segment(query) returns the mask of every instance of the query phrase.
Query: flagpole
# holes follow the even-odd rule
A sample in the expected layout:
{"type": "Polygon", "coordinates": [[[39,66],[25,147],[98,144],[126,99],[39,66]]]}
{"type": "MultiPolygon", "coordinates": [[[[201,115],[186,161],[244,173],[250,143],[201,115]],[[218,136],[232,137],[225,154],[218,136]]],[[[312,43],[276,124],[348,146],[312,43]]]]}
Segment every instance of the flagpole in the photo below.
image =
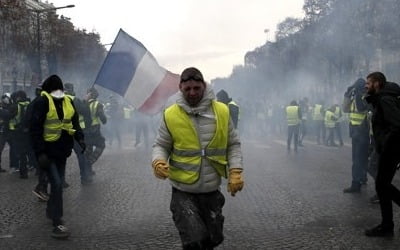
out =
{"type": "Polygon", "coordinates": [[[109,58],[110,50],[111,52],[114,45],[115,45],[115,41],[116,41],[122,30],[122,32],[124,31],[120,28],[117,34],[117,35],[114,40],[107,54],[107,55],[103,61],[102,65],[99,70],[95,80],[92,85],[93,88],[94,86],[97,81],[99,76],[99,72],[101,72],[104,66],[104,64],[107,60],[108,56],[109,58]]]}

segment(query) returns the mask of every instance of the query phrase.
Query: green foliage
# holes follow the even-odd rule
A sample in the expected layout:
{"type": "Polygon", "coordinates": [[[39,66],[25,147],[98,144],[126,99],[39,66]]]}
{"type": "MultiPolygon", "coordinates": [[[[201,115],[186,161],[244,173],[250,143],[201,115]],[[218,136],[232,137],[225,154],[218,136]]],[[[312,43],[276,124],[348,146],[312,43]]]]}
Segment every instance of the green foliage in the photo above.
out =
{"type": "MultiPolygon", "coordinates": [[[[91,84],[106,54],[106,50],[100,42],[99,34],[82,30],[76,29],[70,19],[63,16],[59,16],[53,11],[40,13],[40,44],[42,59],[42,65],[49,70],[43,71],[43,78],[45,78],[47,73],[56,73],[62,76],[65,81],[74,82],[78,84],[91,84]]],[[[0,69],[3,76],[15,68],[20,72],[23,71],[25,75],[34,77],[38,71],[37,12],[28,9],[23,0],[0,0],[0,69]]]]}

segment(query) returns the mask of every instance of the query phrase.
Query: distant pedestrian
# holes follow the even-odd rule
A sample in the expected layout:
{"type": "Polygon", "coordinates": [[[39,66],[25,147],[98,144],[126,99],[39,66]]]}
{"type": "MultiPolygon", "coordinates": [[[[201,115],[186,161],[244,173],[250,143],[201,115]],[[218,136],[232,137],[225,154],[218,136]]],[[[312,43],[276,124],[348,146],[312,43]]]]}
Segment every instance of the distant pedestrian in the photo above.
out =
{"type": "Polygon", "coordinates": [[[300,109],[296,101],[294,99],[290,104],[290,105],[286,107],[287,124],[288,129],[287,142],[287,148],[288,154],[291,150],[291,143],[293,137],[294,151],[296,154],[298,150],[298,145],[299,131],[302,114],[300,109]]]}
{"type": "Polygon", "coordinates": [[[328,108],[325,113],[325,117],[324,121],[325,129],[326,130],[328,135],[326,140],[325,143],[326,146],[338,146],[335,142],[334,138],[335,126],[337,119],[337,118],[334,112],[335,110],[335,106],[331,106],[333,107],[328,108]]]}
{"type": "Polygon", "coordinates": [[[99,95],[98,91],[93,86],[87,90],[86,100],[89,106],[91,119],[91,123],[90,126],[86,126],[84,130],[87,146],[85,154],[87,161],[88,170],[91,175],[94,175],[93,164],[99,159],[103,152],[105,148],[105,139],[101,132],[101,124],[106,124],[107,120],[104,110],[104,105],[97,100],[99,95]]]}

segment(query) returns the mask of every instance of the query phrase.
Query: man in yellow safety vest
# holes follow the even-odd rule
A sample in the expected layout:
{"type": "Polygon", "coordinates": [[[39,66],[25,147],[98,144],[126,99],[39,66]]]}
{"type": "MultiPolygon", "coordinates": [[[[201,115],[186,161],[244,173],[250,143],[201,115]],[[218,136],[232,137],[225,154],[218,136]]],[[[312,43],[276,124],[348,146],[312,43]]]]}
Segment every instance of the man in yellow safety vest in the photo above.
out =
{"type": "Polygon", "coordinates": [[[180,235],[183,249],[212,249],[220,244],[223,240],[223,220],[222,209],[225,199],[219,188],[222,177],[228,178],[228,191],[233,196],[243,188],[242,170],[242,156],[239,138],[229,114],[228,106],[216,101],[214,93],[210,86],[206,84],[201,73],[198,69],[192,67],[184,70],[181,75],[179,87],[181,94],[175,103],[166,109],[153,147],[152,164],[155,176],[161,179],[169,178],[172,186],[172,196],[170,208],[173,215],[173,219],[180,235]]]}
{"type": "Polygon", "coordinates": [[[286,107],[286,113],[288,129],[287,144],[287,149],[288,153],[290,152],[291,148],[291,143],[293,137],[294,151],[296,154],[297,152],[298,145],[299,131],[301,119],[302,116],[301,111],[296,101],[294,99],[290,104],[290,105],[286,107]]]}

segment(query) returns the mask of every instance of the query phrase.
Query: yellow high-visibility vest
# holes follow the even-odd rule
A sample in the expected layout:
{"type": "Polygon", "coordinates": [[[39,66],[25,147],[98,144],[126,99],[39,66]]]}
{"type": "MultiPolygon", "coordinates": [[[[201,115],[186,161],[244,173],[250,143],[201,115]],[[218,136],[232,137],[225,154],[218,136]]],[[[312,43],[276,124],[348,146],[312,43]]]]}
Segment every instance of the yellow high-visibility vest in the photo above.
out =
{"type": "Polygon", "coordinates": [[[335,114],[335,116],[339,119],[335,122],[337,123],[343,121],[343,113],[341,112],[341,108],[338,106],[336,106],[334,114],[335,114]]]}
{"type": "Polygon", "coordinates": [[[322,115],[322,105],[318,104],[315,104],[312,115],[312,119],[317,121],[321,121],[325,119],[324,118],[322,115]]]}
{"type": "Polygon", "coordinates": [[[329,110],[328,109],[325,113],[325,118],[324,123],[326,128],[334,128],[335,126],[335,121],[333,119],[335,116],[335,114],[329,110]]]}
{"type": "Polygon", "coordinates": [[[44,131],[43,136],[45,141],[51,142],[56,141],[61,137],[62,130],[66,130],[72,136],[75,132],[74,128],[73,130],[72,120],[71,120],[75,112],[75,111],[72,105],[72,101],[69,97],[65,96],[62,103],[63,112],[64,116],[62,120],[58,117],[57,111],[52,97],[52,96],[45,91],[41,91],[41,96],[45,96],[48,98],[49,106],[49,110],[46,116],[46,119],[44,125],[44,131]]]}
{"type": "Polygon", "coordinates": [[[350,114],[349,116],[351,125],[355,125],[357,126],[362,124],[366,116],[366,112],[358,112],[355,101],[354,99],[351,103],[350,110],[350,114]]]}
{"type": "Polygon", "coordinates": [[[131,117],[131,111],[133,110],[127,107],[123,107],[124,116],[124,120],[125,119],[129,120],[131,117]]]}
{"type": "Polygon", "coordinates": [[[299,107],[297,106],[287,106],[286,109],[287,122],[288,126],[292,126],[297,125],[300,123],[299,112],[299,107]]]}
{"type": "MultiPolygon", "coordinates": [[[[81,128],[84,129],[85,127],[85,123],[83,115],[82,115],[78,113],[79,117],[79,123],[81,128]]],[[[67,97],[68,95],[69,99],[70,97],[73,102],[75,98],[75,96],[67,94],[66,95],[67,97]]]]}
{"type": "Polygon", "coordinates": [[[97,109],[99,104],[99,101],[92,99],[93,100],[89,100],[89,105],[92,121],[91,126],[97,125],[100,124],[100,120],[96,113],[97,113],[97,109]]]}
{"type": "Polygon", "coordinates": [[[229,120],[229,109],[224,103],[213,101],[212,106],[215,115],[216,123],[216,131],[210,143],[204,148],[202,148],[199,139],[196,128],[185,111],[179,105],[175,104],[171,106],[164,111],[164,118],[168,129],[173,139],[173,148],[170,156],[169,163],[170,167],[169,172],[169,178],[174,181],[188,184],[192,184],[199,180],[201,164],[203,158],[208,159],[211,164],[220,176],[226,177],[228,132],[229,120]]]}
{"type": "Polygon", "coordinates": [[[9,129],[11,130],[15,130],[17,125],[21,123],[22,117],[22,108],[26,108],[29,104],[29,101],[25,101],[23,102],[18,102],[17,105],[18,110],[17,111],[17,115],[9,121],[9,129]]]}

